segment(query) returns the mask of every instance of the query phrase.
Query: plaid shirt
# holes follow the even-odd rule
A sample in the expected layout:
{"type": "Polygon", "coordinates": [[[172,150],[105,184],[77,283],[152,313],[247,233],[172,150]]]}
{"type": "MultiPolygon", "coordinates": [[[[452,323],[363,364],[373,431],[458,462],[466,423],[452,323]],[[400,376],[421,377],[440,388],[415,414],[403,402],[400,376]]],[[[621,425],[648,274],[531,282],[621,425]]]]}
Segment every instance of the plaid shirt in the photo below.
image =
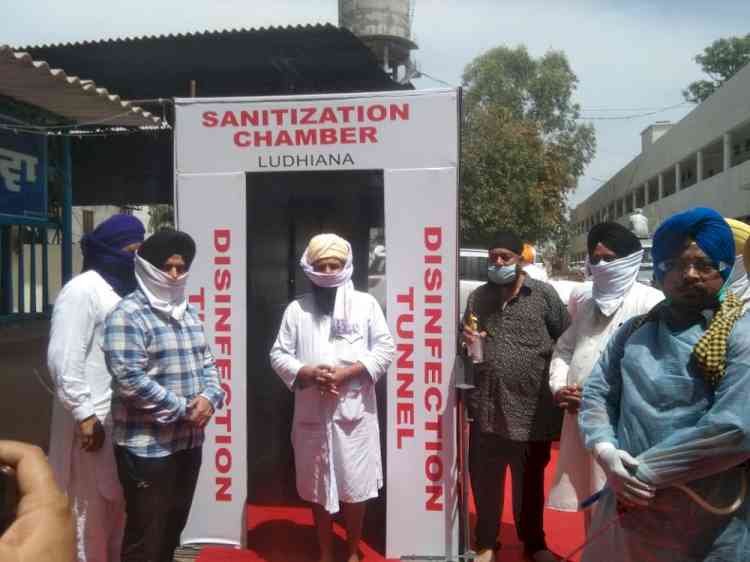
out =
{"type": "Polygon", "coordinates": [[[189,304],[182,320],[178,321],[152,308],[143,292],[139,289],[123,299],[107,317],[104,336],[103,348],[108,366],[113,378],[112,414],[114,443],[128,448],[133,454],[143,457],[163,457],[179,451],[201,446],[204,440],[204,431],[188,421],[187,404],[199,394],[208,399],[216,412],[222,405],[224,396],[213,356],[207,343],[202,324],[193,308],[189,304]]]}

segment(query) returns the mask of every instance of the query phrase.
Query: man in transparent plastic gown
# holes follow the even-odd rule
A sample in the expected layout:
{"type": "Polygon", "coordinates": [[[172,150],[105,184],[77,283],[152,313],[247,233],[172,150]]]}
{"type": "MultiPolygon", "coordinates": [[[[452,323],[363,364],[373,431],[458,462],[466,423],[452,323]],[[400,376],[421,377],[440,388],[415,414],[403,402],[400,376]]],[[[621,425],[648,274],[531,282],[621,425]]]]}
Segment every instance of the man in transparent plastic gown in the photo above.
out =
{"type": "Polygon", "coordinates": [[[723,218],[711,209],[697,208],[672,216],[654,233],[653,252],[657,276],[667,298],[644,317],[631,318],[615,335],[585,383],[579,419],[583,440],[607,475],[607,488],[595,513],[591,537],[583,555],[583,562],[668,561],[681,562],[750,560],[750,507],[744,496],[748,476],[745,464],[750,454],[750,315],[741,316],[742,304],[725,286],[736,256],[733,235],[723,218]]]}

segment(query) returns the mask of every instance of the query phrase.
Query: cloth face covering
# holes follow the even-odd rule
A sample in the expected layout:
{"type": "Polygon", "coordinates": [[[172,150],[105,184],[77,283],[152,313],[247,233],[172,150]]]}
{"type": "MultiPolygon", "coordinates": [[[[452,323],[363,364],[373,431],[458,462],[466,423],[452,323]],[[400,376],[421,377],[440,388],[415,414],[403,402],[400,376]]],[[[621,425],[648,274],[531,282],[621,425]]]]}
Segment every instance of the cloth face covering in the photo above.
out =
{"type": "Polygon", "coordinates": [[[100,224],[96,229],[81,239],[81,247],[84,258],[83,271],[94,270],[111,286],[116,293],[122,297],[135,290],[137,286],[134,271],[134,254],[121,249],[134,243],[141,243],[144,239],[144,227],[140,220],[130,215],[114,215],[100,224]]]}
{"type": "Polygon", "coordinates": [[[627,256],[608,262],[601,261],[597,264],[588,264],[593,279],[592,296],[600,311],[607,317],[611,316],[619,309],[628,293],[636,281],[644,252],[641,250],[627,256]]]}
{"type": "Polygon", "coordinates": [[[488,266],[488,278],[490,282],[500,285],[507,285],[513,282],[517,276],[517,267],[514,263],[513,265],[500,266],[492,265],[488,266]]]}
{"type": "Polygon", "coordinates": [[[351,246],[348,241],[335,235],[321,235],[314,237],[300,260],[300,265],[308,279],[318,287],[329,288],[337,288],[333,312],[332,328],[334,335],[340,335],[352,333],[354,329],[352,318],[353,297],[354,287],[351,279],[353,272],[353,260],[351,246]],[[313,263],[320,259],[331,257],[341,259],[338,250],[336,255],[329,255],[325,249],[320,249],[318,245],[321,236],[336,237],[328,239],[332,248],[338,248],[342,241],[346,245],[347,253],[344,266],[340,271],[331,274],[319,273],[314,270],[313,263]],[[311,251],[311,246],[314,246],[316,259],[311,261],[308,255],[311,251]]]}
{"type": "Polygon", "coordinates": [[[146,296],[152,308],[162,312],[177,320],[181,320],[187,307],[187,299],[185,293],[186,283],[189,273],[185,273],[174,279],[167,274],[136,254],[135,267],[135,275],[139,286],[146,296]]]}

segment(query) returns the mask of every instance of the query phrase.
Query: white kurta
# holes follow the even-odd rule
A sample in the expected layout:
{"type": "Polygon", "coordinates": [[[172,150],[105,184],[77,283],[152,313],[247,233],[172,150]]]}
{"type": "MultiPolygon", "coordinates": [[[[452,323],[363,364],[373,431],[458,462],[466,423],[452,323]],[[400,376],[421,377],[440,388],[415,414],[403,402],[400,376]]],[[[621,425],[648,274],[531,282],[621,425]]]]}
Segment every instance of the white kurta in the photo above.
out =
{"type": "MultiPolygon", "coordinates": [[[[621,306],[610,318],[601,313],[589,293],[579,304],[571,325],[557,342],[550,366],[550,387],[553,395],[563,387],[576,384],[582,386],[612,336],[622,324],[632,317],[646,313],[665,297],[661,291],[636,282],[626,296],[621,306]]],[[[565,412],[559,452],[553,484],[548,497],[547,506],[562,511],[577,511],[581,502],[602,488],[607,480],[604,473],[584,446],[580,434],[576,414],[565,412]]]]}
{"type": "Polygon", "coordinates": [[[354,503],[376,497],[383,482],[383,476],[376,402],[375,383],[386,372],[394,354],[394,344],[379,305],[370,294],[354,291],[352,312],[355,332],[344,337],[331,337],[331,316],[317,314],[312,294],[294,301],[286,308],[276,341],[270,353],[272,367],[295,395],[295,404],[292,439],[295,456],[297,490],[302,499],[322,505],[330,514],[339,511],[339,502],[354,503]],[[360,361],[369,373],[346,382],[338,397],[322,395],[314,385],[301,390],[294,384],[299,370],[305,365],[322,364],[344,366],[360,361]]]}
{"type": "Polygon", "coordinates": [[[55,302],[48,351],[48,367],[56,387],[57,399],[53,404],[50,450],[50,461],[59,484],[71,498],[76,518],[78,555],[79,562],[102,562],[119,560],[124,520],[124,498],[117,474],[111,437],[110,403],[111,399],[110,376],[106,367],[102,346],[105,317],[121,299],[97,272],[89,271],[75,277],[63,287],[55,302]],[[95,414],[105,427],[106,441],[98,452],[81,451],[81,439],[77,429],[78,423],[95,414]]]}

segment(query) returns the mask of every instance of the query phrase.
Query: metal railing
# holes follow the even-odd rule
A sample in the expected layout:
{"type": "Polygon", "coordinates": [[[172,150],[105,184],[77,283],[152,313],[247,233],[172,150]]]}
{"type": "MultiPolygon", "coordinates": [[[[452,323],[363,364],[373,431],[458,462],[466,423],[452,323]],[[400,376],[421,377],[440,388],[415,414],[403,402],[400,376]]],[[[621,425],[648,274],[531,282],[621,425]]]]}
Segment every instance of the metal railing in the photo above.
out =
{"type": "Polygon", "coordinates": [[[61,243],[62,237],[60,223],[29,219],[26,224],[18,224],[18,218],[14,217],[11,222],[0,217],[0,323],[22,319],[47,317],[51,313],[50,299],[59,289],[62,283],[61,267],[62,251],[61,243]]]}

